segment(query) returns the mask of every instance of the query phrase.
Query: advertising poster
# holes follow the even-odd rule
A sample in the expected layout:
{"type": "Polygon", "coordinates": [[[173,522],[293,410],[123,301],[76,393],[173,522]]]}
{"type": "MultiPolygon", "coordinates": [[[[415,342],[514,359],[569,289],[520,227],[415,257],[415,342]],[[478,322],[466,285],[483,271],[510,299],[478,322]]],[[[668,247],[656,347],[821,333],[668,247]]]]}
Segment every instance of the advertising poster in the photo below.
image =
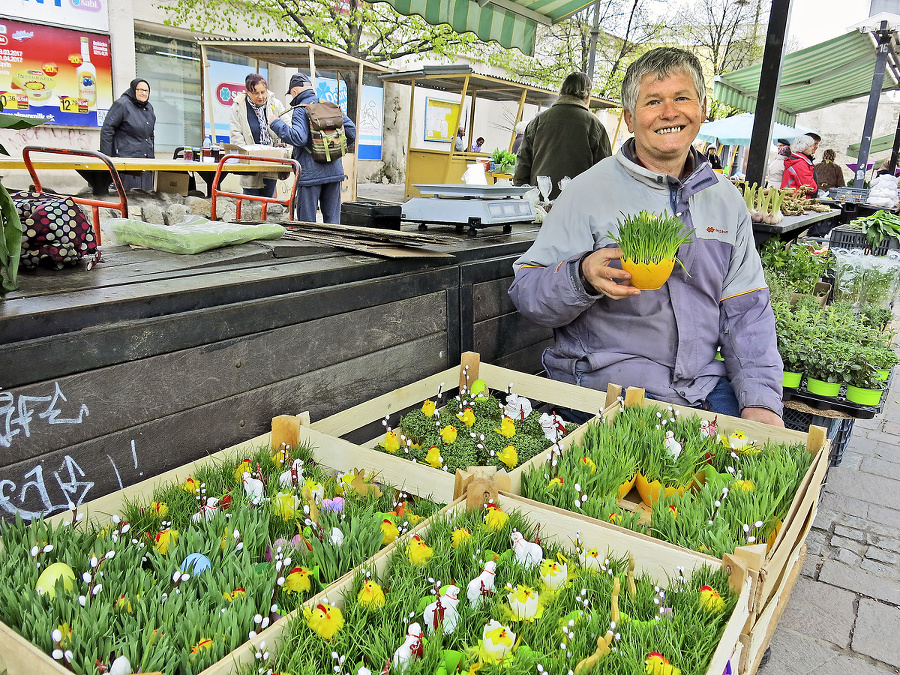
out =
{"type": "Polygon", "coordinates": [[[0,103],[5,113],[17,116],[45,120],[49,124],[85,127],[98,127],[102,125],[106,113],[113,101],[109,36],[0,19],[0,103]]]}
{"type": "Polygon", "coordinates": [[[431,98],[426,98],[425,130],[424,141],[451,142],[456,134],[460,112],[460,103],[431,98]]]}
{"type": "MultiPolygon", "coordinates": [[[[212,100],[206,104],[204,136],[212,135],[216,144],[230,143],[230,117],[232,104],[238,94],[246,92],[245,81],[248,74],[256,71],[249,66],[210,60],[207,76],[211,85],[206,89],[212,93],[212,100]],[[210,116],[215,124],[214,134],[211,126],[210,116]]],[[[268,73],[266,68],[261,68],[258,73],[268,80],[268,73]]],[[[283,104],[285,97],[278,92],[272,92],[283,104]]],[[[289,120],[287,116],[283,119],[289,120]]]]}

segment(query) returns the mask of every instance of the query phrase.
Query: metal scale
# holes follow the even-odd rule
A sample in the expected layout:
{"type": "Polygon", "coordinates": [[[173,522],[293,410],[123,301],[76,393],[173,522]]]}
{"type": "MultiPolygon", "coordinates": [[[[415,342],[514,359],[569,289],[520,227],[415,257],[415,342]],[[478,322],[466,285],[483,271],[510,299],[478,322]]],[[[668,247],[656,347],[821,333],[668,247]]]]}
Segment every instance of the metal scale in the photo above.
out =
{"type": "Polygon", "coordinates": [[[431,197],[418,197],[410,199],[402,207],[402,220],[420,223],[419,230],[428,230],[428,224],[453,225],[459,233],[467,226],[469,235],[477,235],[477,229],[492,226],[502,226],[504,234],[511,232],[511,224],[519,222],[534,222],[535,216],[531,203],[521,197],[531,188],[526,186],[446,184],[415,184],[416,188],[424,194],[431,194],[431,197]]]}

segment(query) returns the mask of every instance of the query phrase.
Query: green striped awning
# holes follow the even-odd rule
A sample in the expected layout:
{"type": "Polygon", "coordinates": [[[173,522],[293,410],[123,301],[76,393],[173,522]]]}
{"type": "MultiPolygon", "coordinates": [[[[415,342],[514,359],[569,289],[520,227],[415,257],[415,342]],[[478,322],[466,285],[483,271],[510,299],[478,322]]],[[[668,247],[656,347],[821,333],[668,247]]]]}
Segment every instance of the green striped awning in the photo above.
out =
{"type": "Polygon", "coordinates": [[[419,15],[432,25],[449,24],[457,33],[473,32],[484,41],[495,41],[507,48],[517,48],[527,55],[534,55],[537,23],[548,25],[561,21],[589,5],[594,0],[385,0],[396,10],[405,15],[419,15]]]}
{"type": "MultiPolygon", "coordinates": [[[[803,50],[789,54],[784,58],[775,120],[793,127],[798,113],[820,109],[834,104],[868,95],[871,89],[875,66],[877,43],[870,33],[851,32],[803,50]]],[[[713,99],[747,112],[755,112],[761,70],[761,66],[757,65],[715,77],[713,99]]],[[[889,52],[883,90],[895,89],[900,83],[900,71],[895,53],[889,52]]]]}

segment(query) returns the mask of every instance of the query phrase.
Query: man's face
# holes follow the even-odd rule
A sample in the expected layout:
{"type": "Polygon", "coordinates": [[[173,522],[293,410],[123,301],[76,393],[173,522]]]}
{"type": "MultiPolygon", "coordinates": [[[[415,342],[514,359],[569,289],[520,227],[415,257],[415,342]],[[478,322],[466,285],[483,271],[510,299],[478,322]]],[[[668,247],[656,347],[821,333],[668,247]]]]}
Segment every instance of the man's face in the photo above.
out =
{"type": "Polygon", "coordinates": [[[253,88],[252,90],[248,90],[248,95],[256,106],[262,105],[267,100],[268,92],[266,85],[259,81],[253,88]]]}
{"type": "Polygon", "coordinates": [[[778,143],[777,146],[777,152],[782,153],[788,146],[782,143],[778,143]]]}
{"type": "Polygon", "coordinates": [[[807,150],[807,154],[811,157],[814,157],[817,150],[819,144],[819,140],[815,140],[813,145],[807,150]]]}
{"type": "Polygon", "coordinates": [[[650,169],[662,170],[673,162],[684,161],[706,115],[706,104],[701,102],[692,79],[687,72],[677,72],[660,81],[655,74],[647,74],[641,79],[634,116],[626,109],[625,118],[629,131],[634,134],[637,154],[642,163],[650,169]]]}

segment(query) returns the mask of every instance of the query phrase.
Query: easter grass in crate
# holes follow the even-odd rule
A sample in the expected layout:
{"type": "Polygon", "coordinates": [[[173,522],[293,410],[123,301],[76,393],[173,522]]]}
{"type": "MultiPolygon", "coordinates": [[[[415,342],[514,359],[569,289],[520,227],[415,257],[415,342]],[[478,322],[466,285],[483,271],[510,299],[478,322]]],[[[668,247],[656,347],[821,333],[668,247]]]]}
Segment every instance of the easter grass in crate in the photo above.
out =
{"type": "Polygon", "coordinates": [[[604,424],[591,423],[579,442],[540,464],[533,463],[522,477],[521,491],[524,496],[596,519],[657,537],[691,550],[700,550],[719,557],[732,553],[745,561],[758,575],[752,609],[755,616],[761,614],[783,581],[791,558],[796,556],[815,515],[818,496],[827,465],[828,448],[824,430],[813,426],[807,434],[743,420],[646,400],[641,389],[629,389],[625,398],[604,412],[604,424]],[[623,498],[619,485],[630,474],[642,474],[648,481],[660,481],[656,490],[649,490],[649,504],[644,504],[636,489],[623,498]]]}
{"type": "Polygon", "coordinates": [[[33,672],[36,664],[47,672],[161,672],[181,675],[201,672],[247,641],[249,636],[295,610],[307,599],[362,563],[420,519],[438,510],[432,502],[411,499],[387,486],[376,486],[357,471],[335,474],[315,465],[310,446],[294,445],[292,451],[271,451],[269,434],[52,518],[2,524],[0,558],[0,667],[10,675],[33,672]]]}
{"type": "Polygon", "coordinates": [[[750,582],[744,569],[645,537],[627,534],[602,523],[586,523],[504,493],[493,503],[467,510],[462,498],[409,533],[326,593],[314,598],[275,650],[256,645],[254,661],[240,672],[341,673],[359,675],[382,672],[427,673],[481,672],[488,673],[639,673],[721,675],[740,652],[739,635],[748,615],[750,582]]]}
{"type": "MultiPolygon", "coordinates": [[[[349,437],[363,445],[378,450],[387,462],[394,458],[414,461],[417,466],[405,468],[410,480],[426,484],[431,480],[439,482],[438,473],[451,473],[477,466],[490,465],[515,474],[527,461],[552,445],[554,439],[573,432],[578,427],[564,423],[553,411],[563,406],[597,414],[607,405],[605,393],[518,372],[479,362],[478,353],[463,353],[460,368],[452,368],[312,424],[312,431],[338,437],[349,437]],[[443,409],[438,402],[440,398],[449,399],[443,409]],[[453,396],[458,380],[459,394],[453,396]]],[[[445,499],[445,494],[434,492],[435,499],[445,499]]]]}

